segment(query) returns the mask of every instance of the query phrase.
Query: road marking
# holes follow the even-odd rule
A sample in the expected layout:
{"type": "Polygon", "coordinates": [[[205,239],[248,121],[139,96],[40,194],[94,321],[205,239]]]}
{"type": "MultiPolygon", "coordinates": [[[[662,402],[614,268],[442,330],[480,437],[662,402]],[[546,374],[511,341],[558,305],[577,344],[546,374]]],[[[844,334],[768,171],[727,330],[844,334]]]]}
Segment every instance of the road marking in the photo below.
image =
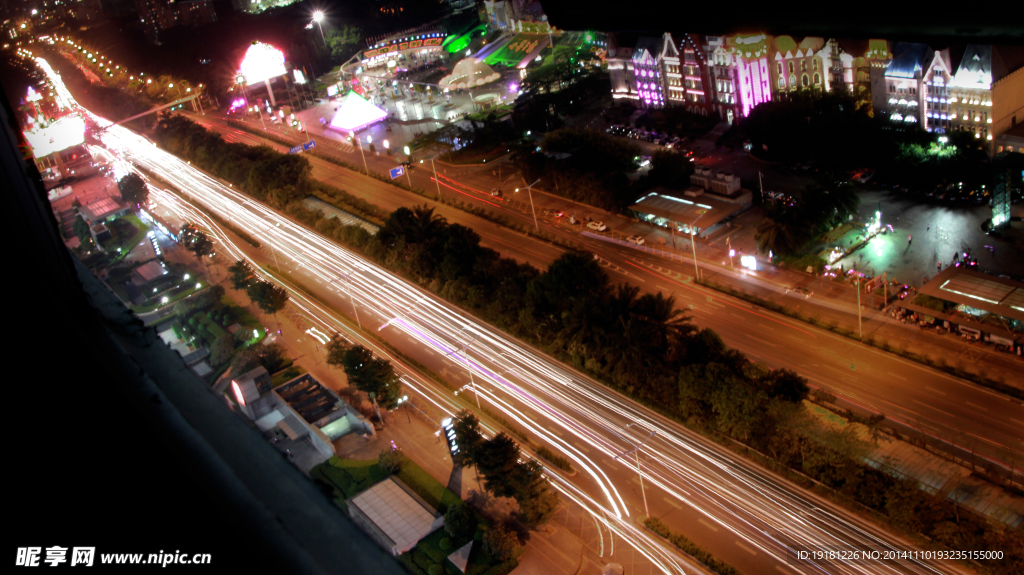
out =
{"type": "Polygon", "coordinates": [[[573,445],[585,453],[590,453],[590,450],[583,446],[579,444],[574,442],[573,445]]]}
{"type": "Polygon", "coordinates": [[[1007,418],[1014,422],[1021,425],[1024,425],[1024,421],[1022,421],[1012,418],[1007,418]]]}
{"type": "Polygon", "coordinates": [[[921,402],[917,400],[911,400],[914,401],[914,402],[929,408],[934,409],[934,410],[949,416],[955,418],[958,417],[950,413],[939,409],[932,406],[932,405],[921,402]]]}
{"type": "Polygon", "coordinates": [[[663,292],[670,292],[673,291],[666,287],[658,285],[655,285],[656,288],[663,292]]]}
{"type": "Polygon", "coordinates": [[[891,376],[899,379],[905,381],[907,380],[907,378],[893,373],[888,374],[891,376]]]}
{"type": "Polygon", "coordinates": [[[929,386],[924,386],[925,388],[934,393],[942,395],[946,395],[946,393],[929,386]]]}
{"type": "Polygon", "coordinates": [[[737,541],[736,544],[738,546],[742,549],[753,555],[757,555],[757,552],[749,547],[737,541]]]}
{"type": "Polygon", "coordinates": [[[751,339],[753,339],[765,345],[767,345],[771,347],[776,347],[776,345],[762,339],[755,337],[751,336],[751,339]]]}
{"type": "Polygon", "coordinates": [[[698,518],[698,522],[700,523],[714,532],[717,532],[719,529],[713,525],[701,518],[698,518]]]}
{"type": "Polygon", "coordinates": [[[979,409],[983,411],[988,411],[988,408],[978,405],[968,401],[964,401],[964,403],[973,407],[977,409],[979,409]]]}
{"type": "Polygon", "coordinates": [[[776,569],[781,572],[786,574],[789,575],[791,574],[791,571],[788,570],[779,565],[776,565],[776,569]]]}
{"type": "Polygon", "coordinates": [[[662,499],[664,500],[664,501],[673,507],[674,507],[681,510],[683,509],[681,505],[680,505],[672,499],[667,497],[662,499]]]}

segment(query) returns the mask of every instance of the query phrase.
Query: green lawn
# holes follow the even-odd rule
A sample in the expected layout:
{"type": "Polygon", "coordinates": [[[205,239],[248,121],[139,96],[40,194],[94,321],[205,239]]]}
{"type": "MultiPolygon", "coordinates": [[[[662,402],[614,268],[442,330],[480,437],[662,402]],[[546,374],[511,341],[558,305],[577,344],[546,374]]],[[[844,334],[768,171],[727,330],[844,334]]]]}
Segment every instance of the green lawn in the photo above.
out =
{"type": "Polygon", "coordinates": [[[280,371],[272,375],[272,387],[277,387],[308,372],[306,369],[298,365],[293,364],[287,368],[280,371]]]}
{"type": "Polygon", "coordinates": [[[396,476],[442,515],[447,510],[448,506],[461,501],[459,497],[449,490],[412,461],[408,461],[396,476]]]}

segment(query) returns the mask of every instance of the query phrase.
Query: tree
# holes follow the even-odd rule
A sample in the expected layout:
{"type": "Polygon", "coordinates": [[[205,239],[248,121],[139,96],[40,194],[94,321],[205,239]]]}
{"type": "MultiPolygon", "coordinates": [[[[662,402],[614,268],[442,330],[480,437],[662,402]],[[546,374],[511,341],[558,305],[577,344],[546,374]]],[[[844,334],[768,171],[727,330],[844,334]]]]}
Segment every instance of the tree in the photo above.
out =
{"type": "Polygon", "coordinates": [[[351,347],[349,343],[342,338],[339,334],[335,334],[325,347],[327,356],[326,361],[329,365],[336,367],[343,368],[344,364],[344,357],[347,350],[351,347]]]}
{"type": "Polygon", "coordinates": [[[85,221],[81,215],[77,215],[73,224],[73,230],[83,245],[92,240],[90,232],[89,224],[85,221]]]}
{"type": "Polygon", "coordinates": [[[765,254],[772,252],[776,255],[787,255],[792,252],[795,247],[795,242],[789,225],[773,218],[766,218],[757,225],[755,237],[760,251],[765,254]]]}
{"type": "Polygon", "coordinates": [[[254,281],[247,287],[247,295],[265,313],[275,314],[285,307],[289,297],[286,290],[269,282],[263,281],[254,281]]]}
{"type": "Polygon", "coordinates": [[[118,180],[117,185],[123,200],[131,206],[139,205],[144,206],[148,204],[148,187],[142,178],[137,174],[132,172],[118,180]]]}
{"type": "Polygon", "coordinates": [[[543,477],[543,466],[534,460],[517,463],[514,469],[513,478],[516,485],[516,492],[515,496],[525,523],[532,528],[536,527],[545,523],[553,516],[558,503],[558,497],[552,490],[546,478],[543,477]]]}
{"type": "Polygon", "coordinates": [[[503,563],[519,556],[522,552],[522,547],[519,542],[518,537],[510,530],[503,525],[497,524],[485,533],[483,539],[483,544],[484,550],[488,553],[496,560],[503,563]]]}
{"type": "Polygon", "coordinates": [[[805,398],[810,391],[806,379],[793,371],[784,369],[772,370],[761,377],[759,382],[762,388],[772,397],[795,403],[805,398]]]}
{"type": "Polygon", "coordinates": [[[229,277],[233,288],[237,290],[246,290],[254,278],[253,270],[245,260],[240,260],[228,267],[229,277]]]}
{"type": "Polygon", "coordinates": [[[500,497],[514,497],[518,491],[517,479],[514,473],[520,456],[520,449],[513,439],[505,433],[501,432],[481,447],[476,463],[477,469],[484,478],[484,487],[494,495],[500,497]]]}
{"type": "Polygon", "coordinates": [[[463,463],[469,465],[475,465],[480,455],[481,450],[486,441],[481,434],[479,418],[467,410],[461,410],[453,420],[453,426],[463,463]]]}
{"type": "Polygon", "coordinates": [[[396,474],[400,472],[407,459],[403,452],[392,442],[390,448],[382,451],[378,457],[378,466],[389,474],[396,474]]]}
{"type": "Polygon", "coordinates": [[[381,407],[390,410],[398,407],[398,400],[401,396],[401,383],[389,361],[379,358],[374,358],[370,350],[360,345],[354,345],[346,350],[342,358],[342,363],[350,384],[371,396],[381,407]]]}
{"type": "Polygon", "coordinates": [[[224,334],[215,340],[210,349],[210,361],[212,365],[216,366],[221,364],[228,360],[234,351],[234,341],[230,334],[224,334]]]}
{"type": "Polygon", "coordinates": [[[444,528],[451,538],[461,540],[472,536],[476,528],[477,522],[473,512],[465,503],[460,502],[450,506],[444,515],[444,528]]]}
{"type": "Polygon", "coordinates": [[[257,367],[262,366],[272,371],[280,364],[285,355],[285,349],[279,344],[276,343],[267,345],[258,345],[244,350],[237,354],[231,365],[231,372],[234,374],[240,374],[245,373],[257,367]]]}

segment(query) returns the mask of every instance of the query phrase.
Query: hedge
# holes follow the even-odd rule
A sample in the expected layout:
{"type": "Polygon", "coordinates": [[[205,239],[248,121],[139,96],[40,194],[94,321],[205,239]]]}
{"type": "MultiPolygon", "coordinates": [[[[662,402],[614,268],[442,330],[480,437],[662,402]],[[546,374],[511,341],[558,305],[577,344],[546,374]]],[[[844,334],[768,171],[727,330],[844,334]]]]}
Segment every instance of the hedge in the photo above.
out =
{"type": "Polygon", "coordinates": [[[673,532],[662,522],[656,518],[647,517],[643,522],[646,527],[669,541],[676,547],[720,575],[740,575],[735,568],[716,558],[708,552],[681,534],[673,532]]]}

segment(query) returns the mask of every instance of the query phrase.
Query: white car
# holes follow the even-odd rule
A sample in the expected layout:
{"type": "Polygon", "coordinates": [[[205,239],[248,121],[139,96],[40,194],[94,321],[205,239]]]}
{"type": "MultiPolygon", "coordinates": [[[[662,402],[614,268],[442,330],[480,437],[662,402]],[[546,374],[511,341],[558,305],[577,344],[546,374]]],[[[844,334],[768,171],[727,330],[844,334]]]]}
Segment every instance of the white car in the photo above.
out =
{"type": "Polygon", "coordinates": [[[626,239],[627,242],[637,245],[637,246],[644,245],[645,241],[644,237],[637,235],[632,236],[628,236],[626,239]]]}
{"type": "Polygon", "coordinates": [[[591,230],[598,231],[607,231],[607,226],[603,222],[597,221],[592,221],[587,224],[587,228],[591,230]]]}

